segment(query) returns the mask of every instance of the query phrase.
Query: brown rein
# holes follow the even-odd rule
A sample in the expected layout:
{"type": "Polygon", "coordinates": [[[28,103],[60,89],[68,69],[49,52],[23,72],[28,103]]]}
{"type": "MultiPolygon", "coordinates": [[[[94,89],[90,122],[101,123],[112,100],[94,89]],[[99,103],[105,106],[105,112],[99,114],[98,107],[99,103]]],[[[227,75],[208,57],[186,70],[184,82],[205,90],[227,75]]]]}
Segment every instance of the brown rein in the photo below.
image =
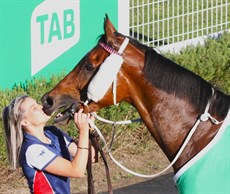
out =
{"type": "Polygon", "coordinates": [[[95,151],[95,159],[96,163],[98,161],[98,157],[99,153],[97,152],[100,152],[100,154],[103,160],[105,167],[106,175],[107,179],[107,183],[109,194],[113,194],[112,185],[110,177],[110,172],[109,170],[107,161],[104,153],[101,146],[100,145],[100,141],[99,143],[100,138],[96,131],[95,130],[91,132],[90,131],[89,138],[89,151],[87,167],[87,172],[88,190],[88,194],[95,194],[94,181],[93,182],[92,164],[92,146],[94,147],[95,151]]]}

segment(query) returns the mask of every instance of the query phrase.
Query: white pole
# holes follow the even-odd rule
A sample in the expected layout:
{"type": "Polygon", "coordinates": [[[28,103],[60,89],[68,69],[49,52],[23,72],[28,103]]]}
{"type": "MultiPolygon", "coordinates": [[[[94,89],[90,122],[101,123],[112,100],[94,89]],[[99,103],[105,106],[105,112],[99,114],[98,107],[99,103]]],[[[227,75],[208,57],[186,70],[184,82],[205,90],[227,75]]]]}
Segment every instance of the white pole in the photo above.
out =
{"type": "Polygon", "coordinates": [[[123,34],[129,36],[129,0],[118,0],[118,31],[123,34]]]}

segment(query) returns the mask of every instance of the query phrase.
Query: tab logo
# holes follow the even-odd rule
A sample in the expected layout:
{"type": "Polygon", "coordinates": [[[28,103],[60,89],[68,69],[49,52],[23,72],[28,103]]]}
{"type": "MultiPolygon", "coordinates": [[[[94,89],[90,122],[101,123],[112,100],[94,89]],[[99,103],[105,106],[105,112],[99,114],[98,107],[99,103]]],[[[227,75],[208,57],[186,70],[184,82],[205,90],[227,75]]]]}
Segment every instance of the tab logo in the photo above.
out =
{"type": "Polygon", "coordinates": [[[80,35],[80,11],[79,0],[46,0],[35,8],[32,14],[31,21],[31,74],[32,76],[38,72],[73,46],[79,41],[80,35]]]}

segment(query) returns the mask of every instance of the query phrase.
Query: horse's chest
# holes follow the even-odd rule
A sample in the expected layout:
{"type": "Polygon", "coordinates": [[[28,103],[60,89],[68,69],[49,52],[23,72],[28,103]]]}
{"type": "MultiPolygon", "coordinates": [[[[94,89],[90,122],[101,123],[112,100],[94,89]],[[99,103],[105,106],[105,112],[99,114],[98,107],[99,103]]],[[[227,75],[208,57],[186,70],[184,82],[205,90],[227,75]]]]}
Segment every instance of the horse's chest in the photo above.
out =
{"type": "Polygon", "coordinates": [[[223,194],[230,194],[230,130],[229,117],[228,120],[228,124],[223,125],[216,136],[214,138],[201,152],[190,161],[175,175],[174,179],[177,185],[180,194],[204,194],[208,193],[223,194]]]}

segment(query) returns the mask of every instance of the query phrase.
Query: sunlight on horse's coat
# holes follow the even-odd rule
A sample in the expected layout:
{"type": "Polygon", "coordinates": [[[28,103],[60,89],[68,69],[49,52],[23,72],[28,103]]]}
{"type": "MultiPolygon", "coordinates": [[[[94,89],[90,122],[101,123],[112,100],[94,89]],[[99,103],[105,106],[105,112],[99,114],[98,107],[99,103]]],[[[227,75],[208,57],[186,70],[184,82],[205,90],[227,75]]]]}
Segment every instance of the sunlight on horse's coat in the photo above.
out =
{"type": "MultiPolygon", "coordinates": [[[[152,48],[146,46],[133,39],[118,33],[107,16],[104,21],[104,33],[100,38],[97,45],[93,48],[83,57],[72,71],[52,90],[44,95],[42,99],[44,110],[47,114],[51,114],[55,111],[64,106],[68,107],[74,104],[80,107],[80,102],[87,100],[87,89],[91,81],[99,70],[100,66],[110,54],[99,43],[103,43],[118,51],[125,39],[129,38],[129,43],[124,51],[122,55],[123,63],[117,75],[116,102],[126,101],[135,107],[141,116],[149,131],[164,152],[168,159],[172,161],[200,114],[203,113],[208,102],[211,98],[211,104],[208,112],[216,119],[221,121],[225,119],[229,111],[230,105],[230,96],[225,94],[217,89],[214,89],[214,94],[212,98],[212,90],[213,86],[199,76],[168,59],[158,53],[152,48]]],[[[177,161],[173,166],[175,173],[179,171],[182,167],[210,143],[217,133],[222,124],[214,125],[209,119],[199,125],[194,135],[177,161]]],[[[89,101],[89,112],[97,111],[102,108],[113,104],[113,98],[112,87],[111,85],[103,96],[98,98],[98,102],[89,101]]],[[[102,79],[101,84],[106,81],[102,79]]]]}

